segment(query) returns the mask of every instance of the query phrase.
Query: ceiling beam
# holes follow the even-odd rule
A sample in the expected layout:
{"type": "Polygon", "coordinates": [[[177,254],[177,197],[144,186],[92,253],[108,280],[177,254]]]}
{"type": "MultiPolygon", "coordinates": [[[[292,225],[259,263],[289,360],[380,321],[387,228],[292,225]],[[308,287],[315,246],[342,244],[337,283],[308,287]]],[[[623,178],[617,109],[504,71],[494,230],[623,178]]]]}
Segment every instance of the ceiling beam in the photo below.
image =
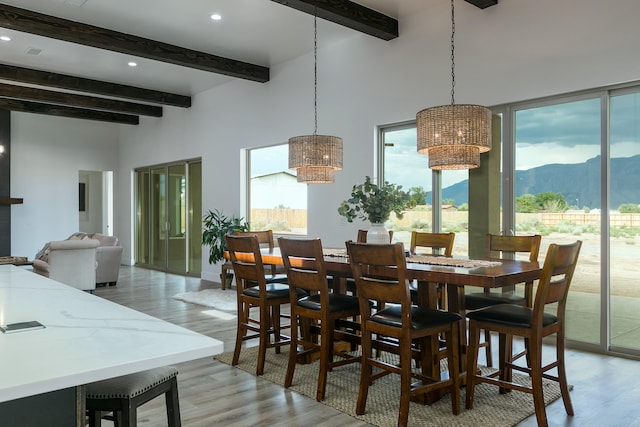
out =
{"type": "Polygon", "coordinates": [[[140,104],[117,100],[104,98],[99,98],[62,92],[51,91],[29,87],[12,85],[0,83],[0,97],[28,100],[41,101],[48,103],[88,108],[89,109],[114,111],[119,112],[136,115],[143,115],[155,117],[162,117],[163,112],[162,107],[140,104]]]}
{"type": "Polygon", "coordinates": [[[0,64],[0,79],[44,86],[56,87],[62,89],[98,94],[153,103],[186,108],[191,107],[191,97],[147,89],[101,81],[37,70],[0,64]]]}
{"type": "Polygon", "coordinates": [[[498,4],[498,0],[464,0],[467,2],[481,9],[484,9],[498,4]]]}
{"type": "Polygon", "coordinates": [[[335,23],[364,33],[385,40],[390,40],[398,37],[399,33],[397,19],[388,16],[381,13],[348,0],[271,0],[309,14],[314,15],[315,7],[317,4],[317,16],[321,18],[335,23]]]}
{"type": "Polygon", "coordinates": [[[0,4],[0,27],[107,50],[210,72],[260,82],[265,82],[269,80],[269,68],[218,56],[165,43],[94,26],[18,8],[4,4],[0,4]]]}
{"type": "Polygon", "coordinates": [[[61,106],[14,99],[0,98],[0,108],[8,110],[15,111],[72,118],[101,121],[115,123],[134,125],[139,125],[139,117],[137,116],[111,112],[107,112],[77,108],[75,107],[61,106]]]}

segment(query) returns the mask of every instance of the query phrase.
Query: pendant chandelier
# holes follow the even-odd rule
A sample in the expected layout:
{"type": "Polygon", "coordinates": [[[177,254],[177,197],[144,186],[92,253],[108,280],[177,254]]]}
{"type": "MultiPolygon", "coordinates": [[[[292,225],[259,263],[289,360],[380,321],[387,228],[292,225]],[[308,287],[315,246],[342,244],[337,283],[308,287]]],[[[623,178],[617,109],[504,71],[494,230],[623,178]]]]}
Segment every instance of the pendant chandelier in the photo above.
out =
{"type": "Polygon", "coordinates": [[[455,21],[454,0],[451,0],[451,75],[452,79],[451,96],[451,104],[428,108],[418,112],[416,116],[417,136],[417,152],[429,155],[429,168],[437,170],[472,169],[480,166],[480,154],[491,150],[491,111],[487,108],[479,105],[463,104],[455,104],[454,96],[455,80],[454,40],[455,32],[455,21]]]}
{"type": "Polygon", "coordinates": [[[318,117],[317,106],[317,3],[314,8],[314,134],[293,137],[288,140],[289,157],[288,164],[289,169],[294,169],[297,173],[297,181],[303,183],[334,183],[334,172],[342,170],[343,162],[343,139],[335,136],[317,135],[317,128],[318,117]]]}

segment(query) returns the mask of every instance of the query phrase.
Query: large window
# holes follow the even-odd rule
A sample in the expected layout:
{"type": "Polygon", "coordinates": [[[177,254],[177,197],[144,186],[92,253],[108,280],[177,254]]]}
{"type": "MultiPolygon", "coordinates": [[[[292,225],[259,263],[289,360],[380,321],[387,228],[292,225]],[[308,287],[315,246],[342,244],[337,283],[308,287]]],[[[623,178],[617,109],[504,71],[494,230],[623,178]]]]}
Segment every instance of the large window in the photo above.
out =
{"type": "MultiPolygon", "coordinates": [[[[494,107],[494,113],[502,116],[502,141],[494,141],[494,147],[500,147],[502,155],[500,199],[502,208],[501,229],[508,234],[541,234],[543,238],[539,260],[543,261],[549,244],[584,241],[567,304],[567,338],[574,343],[604,351],[640,356],[640,262],[640,156],[640,84],[597,89],[539,100],[494,107]]],[[[456,231],[455,255],[467,255],[468,223],[468,172],[431,172],[427,165],[427,157],[417,153],[415,122],[381,128],[380,136],[380,176],[405,188],[424,192],[424,204],[409,212],[403,220],[391,219],[387,226],[394,229],[394,239],[407,243],[411,230],[456,231]]]]}
{"type": "Polygon", "coordinates": [[[409,246],[411,231],[436,232],[455,232],[454,254],[466,255],[468,251],[468,171],[433,171],[428,168],[428,156],[416,152],[416,131],[415,122],[405,124],[385,127],[380,130],[380,138],[383,149],[383,180],[402,186],[405,191],[409,190],[416,199],[418,205],[410,211],[406,212],[402,220],[397,219],[393,214],[386,227],[394,230],[394,241],[402,242],[409,246]],[[440,187],[442,192],[440,197],[440,187]]]}
{"type": "Polygon", "coordinates": [[[248,151],[248,173],[249,199],[248,220],[252,230],[261,230],[270,229],[279,234],[307,234],[307,185],[303,183],[298,183],[296,173],[288,169],[288,144],[282,144],[268,147],[255,148],[248,151]]]}

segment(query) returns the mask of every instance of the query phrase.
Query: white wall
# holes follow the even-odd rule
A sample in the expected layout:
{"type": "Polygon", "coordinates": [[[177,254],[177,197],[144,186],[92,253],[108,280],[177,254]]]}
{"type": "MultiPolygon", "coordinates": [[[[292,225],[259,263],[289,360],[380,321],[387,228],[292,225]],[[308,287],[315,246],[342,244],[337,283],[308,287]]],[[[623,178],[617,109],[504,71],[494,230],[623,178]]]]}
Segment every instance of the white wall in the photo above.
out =
{"type": "Polygon", "coordinates": [[[12,206],[12,254],[26,256],[31,259],[47,241],[64,239],[79,229],[78,200],[79,171],[104,171],[117,169],[117,159],[118,125],[106,124],[81,120],[12,112],[11,117],[12,136],[11,193],[13,197],[22,197],[25,203],[12,206]]]}
{"type": "MultiPolygon", "coordinates": [[[[483,11],[465,2],[456,1],[456,103],[476,103],[488,106],[635,80],[640,78],[640,57],[638,53],[640,2],[636,0],[603,1],[599,0],[505,0],[483,11]]],[[[374,174],[374,151],[376,126],[415,118],[415,113],[426,107],[450,103],[449,2],[425,2],[428,8],[399,17],[400,38],[387,42],[357,33],[349,40],[319,51],[319,132],[344,137],[344,170],[336,174],[335,184],[309,186],[309,236],[320,236],[326,246],[342,246],[363,224],[346,224],[336,211],[338,204],[349,195],[351,186],[374,174]]],[[[163,118],[141,118],[140,126],[119,126],[121,139],[114,182],[116,212],[114,232],[125,246],[125,260],[131,259],[132,211],[132,171],[135,167],[202,156],[203,166],[203,210],[216,209],[240,215],[240,149],[286,142],[289,137],[313,131],[313,58],[312,53],[292,61],[271,66],[271,81],[265,84],[237,80],[194,96],[190,110],[167,107],[163,118]]],[[[14,247],[29,255],[35,245],[24,246],[21,240],[34,229],[47,235],[37,239],[38,243],[74,231],[66,205],[75,199],[75,193],[53,195],[47,190],[35,190],[35,203],[45,209],[20,220],[20,209],[27,209],[31,184],[41,186],[55,177],[54,190],[80,170],[106,170],[113,166],[107,153],[95,146],[83,148],[80,157],[65,147],[62,154],[49,145],[21,152],[17,146],[12,155],[14,165],[37,161],[37,179],[13,168],[12,196],[25,198],[25,206],[14,208],[14,247]],[[52,157],[64,154],[55,168],[45,163],[52,157]],[[83,163],[107,163],[99,167],[83,163]]],[[[74,131],[59,119],[38,117],[55,129],[56,141],[64,146],[71,144],[63,134],[74,131]]],[[[216,280],[220,268],[207,265],[206,249],[203,253],[203,278],[216,280]]],[[[115,138],[100,124],[89,125],[98,130],[92,140],[115,138]]],[[[32,132],[21,118],[14,128],[14,135],[32,132]]],[[[38,132],[40,139],[50,139],[46,126],[38,132]]]]}

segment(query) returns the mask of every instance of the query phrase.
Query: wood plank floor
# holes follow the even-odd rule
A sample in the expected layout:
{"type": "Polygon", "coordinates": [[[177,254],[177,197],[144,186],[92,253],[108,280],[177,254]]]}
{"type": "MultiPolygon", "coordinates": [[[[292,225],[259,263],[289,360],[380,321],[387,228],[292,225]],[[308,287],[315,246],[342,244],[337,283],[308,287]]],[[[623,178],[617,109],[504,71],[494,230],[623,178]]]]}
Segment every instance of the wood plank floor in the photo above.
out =
{"type": "MultiPolygon", "coordinates": [[[[185,427],[233,426],[338,426],[345,427],[369,425],[308,398],[240,370],[207,358],[179,365],[179,388],[182,422],[185,427]]],[[[561,399],[553,403],[547,408],[550,426],[640,426],[640,415],[637,404],[640,398],[640,361],[630,360],[570,350],[566,354],[569,382],[575,386],[571,394],[576,416],[567,417],[561,399]]],[[[225,351],[232,351],[235,339],[235,320],[224,320],[205,314],[208,308],[175,300],[171,296],[182,292],[219,287],[216,283],[134,267],[123,266],[117,286],[97,288],[96,295],[164,320],[224,341],[225,351]]],[[[140,426],[166,426],[164,398],[157,398],[139,408],[138,421],[140,426]]],[[[535,417],[531,417],[518,425],[525,427],[536,426],[535,417]]],[[[111,426],[111,422],[103,421],[103,426],[111,426]]]]}

